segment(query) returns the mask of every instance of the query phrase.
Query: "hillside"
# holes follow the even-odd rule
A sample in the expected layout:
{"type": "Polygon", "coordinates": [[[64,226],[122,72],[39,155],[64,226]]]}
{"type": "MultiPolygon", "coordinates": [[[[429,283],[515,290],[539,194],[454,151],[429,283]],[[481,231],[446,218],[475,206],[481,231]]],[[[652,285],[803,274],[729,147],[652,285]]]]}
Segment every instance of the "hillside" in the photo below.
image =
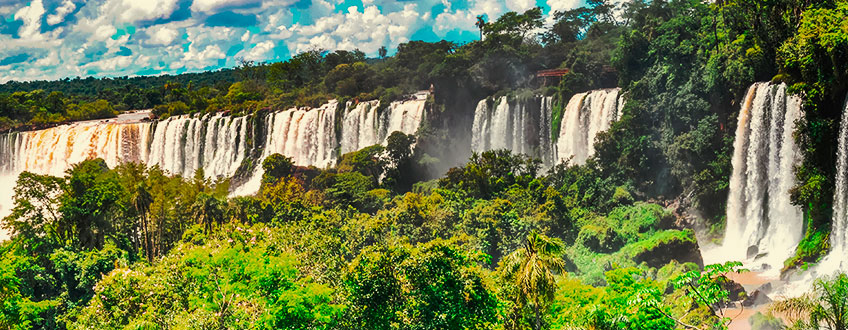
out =
{"type": "Polygon", "coordinates": [[[848,297],[844,252],[848,252],[848,103],[848,1],[803,1],[591,0],[583,7],[544,15],[540,8],[477,20],[481,40],[465,43],[412,41],[400,44],[394,54],[368,58],[360,50],[307,51],[282,62],[243,62],[234,69],[168,76],[11,82],[0,86],[0,182],[16,186],[0,190],[1,225],[11,238],[0,243],[0,329],[726,329],[730,326],[756,329],[846,327],[840,307],[848,297]],[[153,110],[125,122],[111,118],[132,108],[153,110]],[[738,278],[748,271],[757,286],[738,278]],[[749,307],[758,312],[736,320],[749,307]]]}

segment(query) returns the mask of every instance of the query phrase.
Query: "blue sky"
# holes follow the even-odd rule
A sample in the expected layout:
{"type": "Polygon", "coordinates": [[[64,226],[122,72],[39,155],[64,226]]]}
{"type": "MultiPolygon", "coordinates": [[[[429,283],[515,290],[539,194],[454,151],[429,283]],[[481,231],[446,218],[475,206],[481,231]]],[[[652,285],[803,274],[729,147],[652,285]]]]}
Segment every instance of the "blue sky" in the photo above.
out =
{"type": "Polygon", "coordinates": [[[493,19],[508,11],[522,11],[539,5],[546,12],[570,9],[580,4],[583,0],[426,0],[420,1],[390,0],[36,0],[30,1],[0,0],[0,78],[0,82],[94,76],[152,75],[166,73],[193,72],[235,66],[237,58],[259,61],[280,61],[300,52],[316,49],[359,49],[373,57],[382,45],[392,50],[399,44],[412,40],[436,41],[442,39],[464,42],[477,38],[475,16],[484,14],[493,19]]]}

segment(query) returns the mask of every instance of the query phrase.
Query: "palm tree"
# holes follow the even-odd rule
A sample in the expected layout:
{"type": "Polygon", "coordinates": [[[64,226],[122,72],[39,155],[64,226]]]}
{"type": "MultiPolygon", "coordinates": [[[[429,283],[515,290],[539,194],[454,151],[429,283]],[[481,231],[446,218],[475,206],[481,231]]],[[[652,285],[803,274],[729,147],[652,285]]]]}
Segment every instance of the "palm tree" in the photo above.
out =
{"type": "Polygon", "coordinates": [[[137,184],[135,193],[133,194],[131,202],[139,215],[141,224],[140,225],[144,243],[143,249],[148,260],[152,260],[151,249],[152,245],[149,231],[148,214],[150,210],[150,206],[153,202],[153,198],[145,188],[143,181],[137,184]]]}
{"type": "Polygon", "coordinates": [[[541,329],[541,304],[552,300],[556,291],[556,283],[555,274],[565,273],[565,262],[562,257],[565,247],[561,240],[541,235],[533,231],[528,236],[523,246],[506,257],[504,270],[508,279],[512,280],[519,291],[518,300],[518,306],[526,306],[527,302],[532,302],[535,315],[535,330],[541,329]]]}
{"type": "Polygon", "coordinates": [[[830,278],[820,278],[815,281],[813,291],[802,296],[779,301],[772,304],[771,309],[774,312],[782,313],[790,318],[794,322],[793,329],[813,329],[844,330],[848,329],[848,276],[842,273],[830,278]]]}
{"type": "Polygon", "coordinates": [[[207,234],[211,233],[212,224],[216,222],[220,222],[223,217],[223,212],[220,201],[215,197],[205,193],[200,193],[191,208],[193,214],[201,224],[203,224],[207,234]]]}
{"type": "Polygon", "coordinates": [[[483,31],[486,25],[485,19],[483,15],[479,15],[475,18],[477,18],[475,25],[480,31],[480,40],[483,40],[483,31]]]}

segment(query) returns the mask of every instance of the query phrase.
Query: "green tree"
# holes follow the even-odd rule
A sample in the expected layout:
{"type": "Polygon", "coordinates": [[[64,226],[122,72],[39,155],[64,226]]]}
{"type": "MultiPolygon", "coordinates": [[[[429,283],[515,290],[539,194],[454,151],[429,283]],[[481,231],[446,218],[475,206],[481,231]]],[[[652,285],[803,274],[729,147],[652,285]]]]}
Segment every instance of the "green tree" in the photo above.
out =
{"type": "Polygon", "coordinates": [[[149,217],[150,207],[153,202],[153,198],[145,187],[143,182],[139,182],[136,186],[136,188],[132,196],[131,202],[139,216],[140,221],[139,228],[143,238],[143,248],[144,254],[149,261],[151,261],[153,257],[153,245],[150,230],[149,217]]]}
{"type": "Polygon", "coordinates": [[[213,224],[223,222],[223,211],[220,200],[213,196],[203,192],[197,195],[197,199],[191,207],[192,214],[197,220],[206,230],[207,234],[211,232],[213,224]]]}
{"type": "Polygon", "coordinates": [[[565,246],[561,240],[541,235],[532,231],[528,236],[523,247],[513,252],[505,258],[502,271],[505,277],[513,281],[515,286],[518,290],[518,294],[515,298],[518,306],[532,305],[535,321],[534,329],[538,330],[542,329],[543,314],[543,308],[552,301],[557,289],[555,275],[565,273],[565,261],[563,257],[565,246]]]}
{"type": "Polygon", "coordinates": [[[262,163],[262,167],[264,171],[262,178],[262,185],[275,185],[279,180],[292,174],[295,166],[291,158],[281,155],[278,152],[267,157],[262,163]]]}

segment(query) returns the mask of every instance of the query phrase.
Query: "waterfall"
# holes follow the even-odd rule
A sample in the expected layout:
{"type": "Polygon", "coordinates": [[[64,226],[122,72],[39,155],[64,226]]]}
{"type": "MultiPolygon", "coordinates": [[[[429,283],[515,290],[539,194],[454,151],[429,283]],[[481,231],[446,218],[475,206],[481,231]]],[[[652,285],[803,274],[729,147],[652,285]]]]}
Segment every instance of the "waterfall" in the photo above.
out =
{"type": "Polygon", "coordinates": [[[801,210],[790,203],[789,190],[794,184],[794,166],[800,161],[800,152],[793,138],[795,123],[801,116],[801,101],[799,97],[787,95],[785,84],[756,83],[749,88],[740,110],[735,137],[732,161],[733,171],[731,175],[727,208],[727,222],[722,255],[728,260],[749,260],[763,258],[757,261],[779,270],[783,261],[791,255],[801,238],[803,225],[801,210]]]}
{"type": "MultiPolygon", "coordinates": [[[[378,101],[363,102],[345,109],[340,140],[336,133],[338,101],[332,100],[318,108],[296,108],[270,113],[257,122],[264,123],[265,137],[254,137],[250,117],[233,117],[219,113],[202,116],[177,116],[154,122],[141,122],[147,113],[121,115],[117,120],[80,122],[41,130],[0,134],[0,182],[5,188],[0,188],[0,216],[10,213],[14,183],[21,172],[25,171],[61,177],[72,165],[88,159],[103,158],[110,168],[129,161],[155,165],[172,174],[190,177],[201,168],[207,178],[232,177],[254,151],[261,151],[257,164],[272,153],[280,153],[291,158],[296,165],[327,167],[335,164],[340,149],[344,152],[354,151],[373,144],[384,143],[393,131],[415,134],[425,117],[425,107],[429,92],[418,92],[408,100],[393,102],[380,112],[378,101]]],[[[232,194],[252,194],[258,190],[262,172],[261,166],[256,166],[246,182],[233,189],[232,194]]]]}
{"type": "Polygon", "coordinates": [[[386,109],[380,110],[380,101],[361,102],[355,105],[349,101],[342,121],[342,135],[340,143],[341,153],[344,154],[377,144],[384,144],[391,133],[397,131],[407,134],[415,134],[424,118],[426,100],[429,95],[426,91],[413,94],[413,98],[409,100],[392,102],[386,109]]]}
{"type": "Polygon", "coordinates": [[[171,117],[155,124],[155,131],[151,141],[149,154],[140,160],[149,165],[158,165],[164,170],[174,174],[190,177],[199,169],[203,169],[206,176],[212,178],[232,176],[241,164],[247,153],[247,117],[232,117],[216,114],[197,118],[186,116],[171,117]]]}
{"type": "Polygon", "coordinates": [[[830,237],[831,249],[827,257],[821,263],[827,273],[833,273],[844,268],[843,266],[845,253],[848,253],[848,213],[848,99],[847,97],[844,106],[838,139],[838,145],[835,189],[835,193],[833,207],[833,219],[830,237]]]}
{"type": "Polygon", "coordinates": [[[482,100],[476,105],[472,127],[472,151],[477,152],[499,149],[506,149],[518,154],[526,154],[541,159],[545,165],[551,165],[553,157],[551,134],[552,97],[538,97],[525,100],[515,100],[511,101],[504,95],[493,102],[493,107],[488,106],[491,100],[487,99],[482,100]]]}
{"type": "MultiPolygon", "coordinates": [[[[382,113],[378,113],[379,101],[361,102],[355,105],[348,101],[342,120],[341,138],[337,138],[335,127],[338,102],[333,99],[318,109],[294,108],[269,115],[267,122],[263,153],[257,164],[272,154],[279,153],[292,158],[295,165],[326,167],[333,166],[337,160],[338,150],[343,154],[376,144],[384,143],[391,132],[398,131],[408,134],[416,133],[425,115],[425,102],[430,93],[418,93],[410,100],[393,102],[382,113]]],[[[257,192],[261,186],[262,168],[257,166],[245,184],[235,188],[232,195],[247,195],[257,192]]]]}
{"type": "Polygon", "coordinates": [[[564,111],[561,123],[559,137],[557,141],[557,162],[562,162],[571,159],[572,164],[584,164],[588,158],[594,154],[594,141],[597,134],[608,129],[613,121],[618,118],[624,103],[620,95],[620,88],[605,89],[576,94],[569,100],[564,111]]]}

